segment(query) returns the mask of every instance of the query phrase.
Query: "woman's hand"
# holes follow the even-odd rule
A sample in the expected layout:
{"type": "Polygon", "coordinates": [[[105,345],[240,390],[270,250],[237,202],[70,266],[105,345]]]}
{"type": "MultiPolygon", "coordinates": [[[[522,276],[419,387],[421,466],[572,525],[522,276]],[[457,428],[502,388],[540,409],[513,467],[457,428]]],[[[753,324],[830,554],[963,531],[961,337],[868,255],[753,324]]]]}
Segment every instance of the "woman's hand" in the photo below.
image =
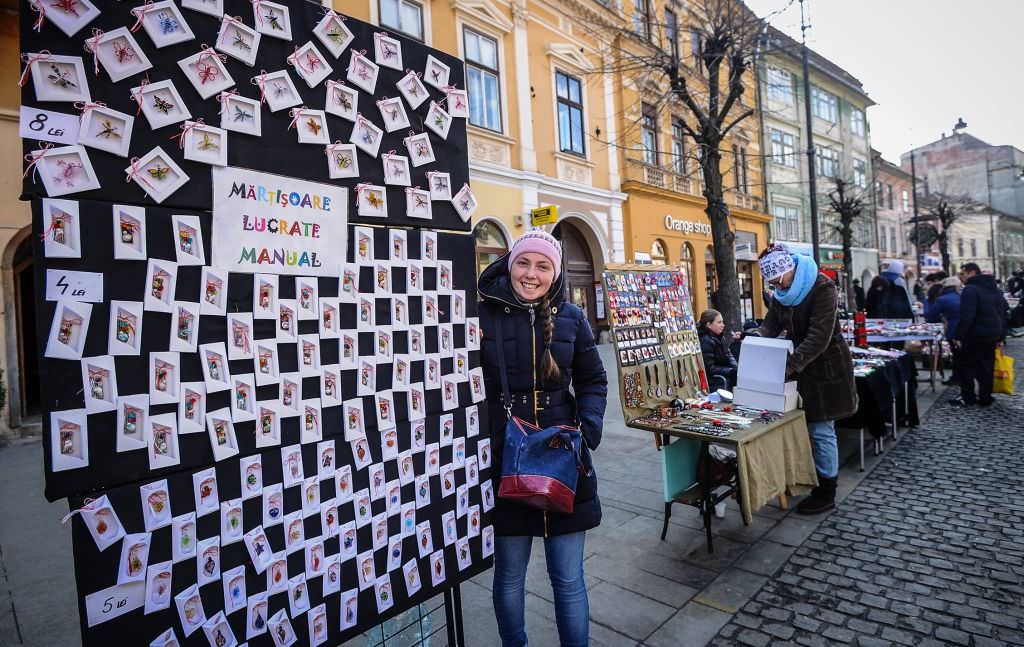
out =
{"type": "Polygon", "coordinates": [[[732,339],[735,341],[740,341],[743,337],[743,333],[738,331],[737,331],[732,333],[732,339]]]}

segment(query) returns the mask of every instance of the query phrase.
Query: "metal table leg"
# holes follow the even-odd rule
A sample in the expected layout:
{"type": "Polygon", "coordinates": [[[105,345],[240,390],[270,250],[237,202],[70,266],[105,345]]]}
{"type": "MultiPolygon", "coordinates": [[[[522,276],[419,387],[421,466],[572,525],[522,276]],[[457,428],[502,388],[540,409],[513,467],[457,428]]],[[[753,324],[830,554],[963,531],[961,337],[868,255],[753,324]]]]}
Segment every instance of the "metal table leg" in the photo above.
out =
{"type": "Polygon", "coordinates": [[[860,470],[862,473],[865,469],[864,452],[864,429],[862,426],[859,430],[859,446],[860,466],[860,470]]]}
{"type": "Polygon", "coordinates": [[[712,495],[713,490],[710,475],[710,463],[711,459],[709,449],[710,443],[707,441],[702,441],[701,446],[701,452],[704,463],[704,470],[702,482],[702,503],[701,508],[706,534],[706,541],[709,554],[713,554],[712,519],[714,505],[712,495]]]}

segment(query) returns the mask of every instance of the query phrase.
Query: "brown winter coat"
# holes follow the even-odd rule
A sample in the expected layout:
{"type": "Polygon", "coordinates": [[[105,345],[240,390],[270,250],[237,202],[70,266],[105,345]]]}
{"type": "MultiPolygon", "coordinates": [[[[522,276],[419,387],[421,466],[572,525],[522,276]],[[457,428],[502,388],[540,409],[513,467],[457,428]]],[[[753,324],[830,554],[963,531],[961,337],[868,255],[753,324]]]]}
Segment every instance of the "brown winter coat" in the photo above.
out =
{"type": "Polygon", "coordinates": [[[838,315],[838,291],[834,282],[819,272],[814,286],[802,302],[794,307],[785,306],[773,299],[764,322],[756,332],[763,337],[777,337],[785,330],[795,349],[787,361],[787,379],[796,376],[807,420],[811,422],[842,419],[854,414],[859,406],[850,350],[842,335],[838,315]]]}

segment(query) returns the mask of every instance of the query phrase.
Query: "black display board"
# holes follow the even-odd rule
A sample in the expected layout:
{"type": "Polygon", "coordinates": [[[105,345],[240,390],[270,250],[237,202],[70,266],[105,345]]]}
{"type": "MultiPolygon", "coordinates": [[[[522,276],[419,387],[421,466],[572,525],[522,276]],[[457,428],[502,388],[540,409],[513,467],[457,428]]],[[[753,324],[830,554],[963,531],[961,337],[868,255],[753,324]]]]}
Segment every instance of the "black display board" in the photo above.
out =
{"type": "MultiPolygon", "coordinates": [[[[108,31],[136,23],[130,11],[144,2],[97,1],[101,14],[70,39],[48,20],[39,33],[31,29],[37,14],[21,10],[21,51],[84,57],[92,101],[99,101],[116,110],[135,116],[138,108],[130,90],[147,77],[151,83],[171,79],[195,119],[203,118],[208,125],[220,126],[220,104],[215,97],[202,100],[177,62],[215,44],[221,19],[183,8],[183,16],[195,35],[195,39],[157,49],[142,29],[133,35],[154,66],[146,72],[112,83],[103,68],[94,76],[92,55],[82,49],[93,28],[108,31]]],[[[305,0],[281,1],[290,8],[293,41],[262,37],[254,67],[227,56],[226,65],[239,95],[260,100],[260,88],[249,81],[263,70],[270,72],[287,69],[306,107],[323,110],[326,98],[324,83],[310,89],[285,60],[299,46],[312,39],[334,69],[329,79],[344,80],[351,50],[364,50],[372,61],[375,33],[384,31],[402,43],[403,67],[422,73],[429,54],[450,67],[449,85],[466,88],[462,60],[408,38],[347,16],[345,23],[356,39],[338,59],[328,54],[310,30],[324,17],[321,5],[305,0]]],[[[356,216],[354,186],[359,182],[383,185],[383,163],[360,150],[358,154],[359,178],[329,180],[324,145],[298,144],[295,129],[289,130],[289,110],[271,112],[265,104],[262,110],[262,137],[229,132],[228,165],[350,188],[350,222],[379,224],[381,219],[356,216]]],[[[151,130],[145,116],[137,116],[128,159],[87,148],[101,188],[76,194],[75,198],[146,204],[155,204],[136,183],[124,183],[129,158],[143,156],[158,145],[163,148],[191,179],[160,205],[179,209],[208,210],[211,202],[210,166],[185,159],[173,137],[181,132],[178,123],[151,130]]],[[[414,110],[405,105],[411,128],[384,134],[379,153],[393,150],[405,155],[404,139],[411,131],[428,133],[439,163],[410,168],[411,185],[427,189],[426,171],[439,170],[450,172],[453,193],[469,182],[465,119],[454,119],[445,141],[422,125],[430,105],[429,99],[414,110]]],[[[358,111],[380,127],[382,118],[375,103],[378,98],[401,96],[395,85],[407,72],[380,66],[374,96],[359,89],[358,111]]],[[[406,218],[404,187],[388,186],[388,224],[421,227],[424,221],[406,218]]],[[[471,225],[463,221],[450,203],[434,201],[431,228],[468,231],[471,225]]],[[[31,81],[22,90],[22,105],[78,115],[69,103],[37,101],[31,81]]],[[[326,114],[331,141],[347,142],[355,124],[332,114],[326,114]]],[[[224,0],[225,15],[240,17],[250,28],[254,23],[250,0],[224,0]]],[[[29,175],[22,186],[25,196],[45,196],[44,187],[29,175]]],[[[445,94],[427,84],[431,100],[443,104],[445,94]]],[[[39,147],[35,140],[23,141],[26,155],[39,147]]]]}
{"type": "MultiPolygon", "coordinates": [[[[119,397],[150,393],[150,355],[169,350],[174,314],[146,309],[141,317],[140,354],[108,356],[110,301],[144,302],[148,290],[147,259],[174,260],[180,243],[173,217],[195,217],[208,266],[214,245],[210,166],[184,159],[174,140],[179,125],[151,130],[145,117],[136,118],[129,159],[160,145],[189,176],[190,181],[157,206],[136,183],[125,183],[126,158],[86,148],[101,188],[62,197],[74,203],[77,257],[47,256],[48,237],[54,237],[52,215],[44,187],[27,176],[23,197],[32,202],[38,339],[47,340],[60,302],[46,299],[48,272],[90,272],[102,274],[103,299],[94,303],[82,347],[82,359],[111,357],[119,397]],[[119,204],[144,207],[146,255],[138,260],[114,259],[119,204]]],[[[178,517],[195,511],[193,476],[214,468],[218,503],[239,498],[243,485],[242,460],[260,456],[263,487],[283,483],[282,448],[299,444],[305,476],[317,475],[322,442],[333,443],[335,467],[351,467],[351,491],[370,488],[370,469],[358,468],[344,433],[342,406],[323,406],[318,440],[300,444],[302,416],[281,417],[279,446],[256,447],[257,421],[234,423],[239,454],[217,461],[208,433],[178,434],[179,464],[150,470],[149,448],[117,451],[118,412],[87,413],[88,463],[55,472],[50,413],[82,409],[88,389],[80,360],[46,358],[46,342],[40,343],[46,495],[52,501],[66,496],[73,512],[104,496],[127,533],[145,533],[146,498],[140,488],[165,479],[169,514],[178,517]]],[[[406,389],[394,390],[398,452],[411,451],[416,476],[428,475],[429,503],[415,506],[415,524],[428,522],[433,551],[443,553],[446,579],[433,586],[430,555],[419,556],[420,530],[401,539],[401,563],[416,562],[423,588],[407,596],[402,567],[387,569],[392,546],[373,547],[373,522],[357,529],[357,552],[372,551],[376,576],[390,574],[392,607],[380,612],[374,586],[359,592],[357,622],[341,630],[342,594],[357,587],[356,559],[341,561],[339,591],[324,595],[325,574],[308,576],[309,607],[326,604],[326,644],[338,644],[492,566],[490,469],[483,464],[471,474],[463,459],[480,456],[487,437],[470,434],[467,411],[477,406],[479,429],[486,430],[487,408],[464,377],[454,386],[458,405],[443,412],[442,389],[425,388],[425,437],[414,447],[406,389]],[[438,447],[441,469],[454,466],[449,479],[432,472],[422,445],[440,444],[442,414],[451,414],[455,442],[438,447]],[[456,510],[456,542],[445,536],[444,520],[456,510]]],[[[421,260],[421,237],[436,234],[438,260],[451,263],[452,287],[441,289],[436,262],[424,262],[420,292],[407,290],[405,262],[394,262],[391,290],[376,289],[375,265],[358,266],[358,292],[374,299],[377,326],[392,324],[392,295],[408,295],[409,326],[423,325],[425,354],[441,354],[440,373],[445,376],[478,368],[476,313],[474,239],[450,202],[433,200],[431,221],[406,218],[404,187],[388,186],[388,218],[362,218],[356,214],[356,183],[384,184],[382,163],[359,150],[360,178],[329,180],[323,145],[298,144],[287,110],[275,113],[262,109],[262,138],[229,131],[228,165],[349,188],[348,246],[330,260],[354,263],[356,229],[369,224],[375,258],[388,259],[394,230],[405,232],[409,261],[421,260]],[[424,322],[421,305],[426,294],[436,297],[437,322],[424,322]],[[440,346],[440,329],[451,325],[451,349],[440,346]],[[455,367],[455,350],[466,357],[465,367],[455,367]],[[456,294],[466,310],[455,316],[456,294]]],[[[100,550],[80,513],[71,516],[83,645],[149,644],[170,628],[180,645],[219,645],[200,628],[187,636],[173,597],[196,583],[201,565],[193,556],[172,566],[170,607],[145,614],[142,607],[107,615],[101,623],[90,622],[89,597],[103,591],[113,607],[134,595],[116,587],[122,564],[122,540],[100,550]]],[[[155,66],[146,73],[112,83],[104,70],[93,76],[91,54],[84,55],[92,100],[129,114],[137,111],[128,91],[142,80],[173,80],[194,118],[219,126],[217,99],[202,100],[176,63],[215,41],[221,19],[187,9],[181,10],[196,38],[157,50],[142,30],[134,37],[155,66]]],[[[291,70],[284,59],[308,40],[324,9],[306,0],[281,0],[290,10],[292,42],[263,37],[254,67],[228,57],[226,65],[241,95],[259,99],[259,89],[248,81],[261,71],[291,70]]],[[[21,51],[82,56],[82,44],[94,28],[107,31],[135,23],[129,11],[142,2],[94,2],[102,13],[71,38],[49,21],[36,33],[33,12],[22,10],[21,51]]],[[[455,119],[445,140],[423,127],[428,101],[415,110],[406,106],[414,132],[428,132],[438,163],[410,169],[412,184],[427,187],[425,171],[448,171],[455,192],[469,179],[464,120],[455,119]]],[[[256,572],[244,540],[220,545],[220,574],[244,565],[247,596],[266,591],[267,575],[256,572]]],[[[422,71],[429,54],[451,67],[450,84],[464,88],[463,65],[458,59],[391,33],[401,43],[405,69],[422,71]]],[[[374,396],[362,396],[368,450],[389,484],[399,477],[397,460],[383,457],[382,430],[376,426],[374,396]]],[[[224,271],[227,313],[250,313],[254,306],[254,274],[224,271]]],[[[375,99],[399,95],[394,84],[406,73],[380,66],[375,97],[360,90],[360,111],[380,126],[375,99]]],[[[179,265],[172,300],[201,303],[203,265],[179,265]]],[[[356,333],[359,357],[374,357],[375,331],[357,330],[357,305],[343,302],[338,307],[339,329],[356,333]]],[[[229,340],[228,317],[204,314],[195,322],[199,344],[229,340]]],[[[339,554],[341,540],[322,526],[322,514],[311,513],[302,520],[306,540],[323,535],[323,558],[339,554]]],[[[149,566],[172,559],[172,527],[163,525],[150,531],[149,566]]],[[[407,326],[394,329],[394,353],[410,355],[410,383],[424,382],[425,362],[411,351],[407,326]]],[[[223,582],[218,579],[199,588],[206,619],[226,608],[223,582]]],[[[347,17],[345,24],[356,38],[349,48],[371,52],[377,27],[347,17]]],[[[241,530],[247,532],[264,522],[262,495],[242,502],[241,530]]],[[[223,539],[220,511],[198,517],[195,540],[223,539]]],[[[180,382],[204,381],[199,353],[180,352],[180,382]]],[[[301,512],[309,485],[283,488],[281,514],[301,512]]],[[[279,372],[296,372],[301,358],[298,344],[278,343],[279,372]]],[[[289,71],[307,107],[324,108],[324,83],[311,88],[289,71]]],[[[357,370],[339,368],[339,400],[356,398],[357,370]]],[[[224,0],[225,13],[253,26],[250,0],[224,0]]],[[[340,340],[319,337],[320,365],[338,364],[340,340]]],[[[31,82],[23,90],[23,104],[70,114],[70,104],[37,101],[31,82]]],[[[225,616],[238,643],[246,642],[247,615],[244,607],[225,616]]],[[[277,320],[254,320],[251,341],[275,341],[277,320]]],[[[289,619],[297,644],[312,644],[305,611],[289,619]]],[[[352,122],[327,114],[332,140],[348,141],[352,122]]],[[[339,297],[340,277],[315,277],[320,298],[339,297]]],[[[283,524],[265,527],[270,552],[284,550],[286,538],[283,524]]],[[[206,412],[233,406],[232,391],[207,393],[206,412]]],[[[395,386],[392,364],[377,361],[377,391],[395,386]]],[[[405,130],[385,135],[380,150],[404,152],[405,130]]],[[[303,550],[287,555],[288,576],[308,572],[303,550]]],[[[303,377],[300,398],[320,398],[321,377],[303,377]]],[[[355,521],[356,502],[348,499],[337,506],[338,526],[355,521]]],[[[416,481],[400,485],[400,501],[407,505],[423,496],[416,481]]],[[[282,385],[269,383],[254,389],[255,401],[278,399],[282,385]]],[[[288,592],[269,594],[267,616],[289,607],[288,592]]],[[[322,503],[336,497],[336,480],[325,477],[316,484],[322,503]]],[[[400,537],[406,515],[388,513],[387,537],[400,537]]],[[[281,275],[279,299],[295,299],[296,277],[281,275]]],[[[148,416],[177,413],[184,402],[148,405],[148,416]]],[[[254,373],[252,358],[227,362],[232,375],[254,373]]],[[[344,79],[349,51],[337,59],[327,55],[336,79],[344,79]]],[[[298,320],[296,333],[317,335],[321,321],[298,320]]],[[[387,496],[370,501],[370,516],[388,512],[387,496]]],[[[267,630],[248,640],[249,645],[275,645],[267,630]]],[[[428,87],[432,99],[441,103],[444,94],[428,87]]],[[[37,141],[25,141],[26,154],[37,149],[37,141]]]]}

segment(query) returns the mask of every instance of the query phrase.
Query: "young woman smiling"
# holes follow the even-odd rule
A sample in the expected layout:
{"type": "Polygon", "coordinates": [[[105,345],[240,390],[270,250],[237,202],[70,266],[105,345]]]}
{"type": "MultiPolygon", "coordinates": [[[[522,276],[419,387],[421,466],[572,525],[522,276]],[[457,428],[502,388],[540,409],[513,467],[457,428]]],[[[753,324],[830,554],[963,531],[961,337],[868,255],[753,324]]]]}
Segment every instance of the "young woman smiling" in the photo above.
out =
{"type": "Polygon", "coordinates": [[[585,531],[600,524],[601,511],[590,453],[600,444],[607,393],[607,379],[589,323],[580,308],[566,301],[560,243],[544,231],[530,231],[520,237],[509,253],[496,260],[481,273],[478,287],[481,298],[482,360],[490,402],[490,434],[493,450],[492,473],[496,492],[500,483],[506,418],[502,413],[504,406],[498,356],[502,352],[512,401],[511,414],[542,428],[560,425],[579,426],[583,440],[582,459],[586,474],[579,475],[572,513],[547,512],[498,497],[494,514],[496,535],[493,601],[503,647],[522,647],[528,644],[525,623],[525,579],[534,537],[543,537],[547,567],[554,595],[556,623],[562,647],[580,647],[588,645],[589,609],[583,573],[583,552],[585,531]],[[501,320],[501,339],[496,339],[496,321],[501,320]]]}

